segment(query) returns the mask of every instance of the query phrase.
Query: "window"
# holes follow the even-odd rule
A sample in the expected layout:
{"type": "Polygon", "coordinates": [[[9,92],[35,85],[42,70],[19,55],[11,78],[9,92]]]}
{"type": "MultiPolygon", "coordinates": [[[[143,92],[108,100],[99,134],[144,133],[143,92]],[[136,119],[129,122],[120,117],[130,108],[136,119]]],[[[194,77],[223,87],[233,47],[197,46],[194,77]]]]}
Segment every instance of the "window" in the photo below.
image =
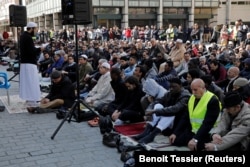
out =
{"type": "Polygon", "coordinates": [[[94,8],[94,14],[120,14],[120,9],[118,8],[94,8]]]}
{"type": "Polygon", "coordinates": [[[129,14],[155,14],[156,13],[156,9],[154,8],[129,8],[128,11],[129,9],[129,14]]]}
{"type": "Polygon", "coordinates": [[[212,13],[212,9],[210,8],[195,8],[195,14],[211,14],[212,13]]]}
{"type": "Polygon", "coordinates": [[[240,1],[239,0],[238,5],[245,5],[245,1],[240,1]]]}
{"type": "Polygon", "coordinates": [[[185,14],[186,12],[186,8],[164,8],[163,11],[163,13],[168,14],[185,14]]]}

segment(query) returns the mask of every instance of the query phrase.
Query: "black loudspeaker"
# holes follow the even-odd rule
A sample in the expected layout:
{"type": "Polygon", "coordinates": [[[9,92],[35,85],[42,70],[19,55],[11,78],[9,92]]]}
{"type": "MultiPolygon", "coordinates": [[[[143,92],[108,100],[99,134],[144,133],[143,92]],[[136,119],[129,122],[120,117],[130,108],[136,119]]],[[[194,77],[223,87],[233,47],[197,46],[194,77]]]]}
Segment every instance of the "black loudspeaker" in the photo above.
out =
{"type": "Polygon", "coordinates": [[[62,23],[63,25],[72,24],[79,24],[81,25],[88,24],[92,23],[92,14],[93,16],[92,7],[92,0],[62,0],[62,23]]]}
{"type": "Polygon", "coordinates": [[[17,5],[10,5],[9,8],[9,16],[10,26],[13,27],[25,27],[27,23],[27,13],[26,8],[25,6],[17,5]]]}

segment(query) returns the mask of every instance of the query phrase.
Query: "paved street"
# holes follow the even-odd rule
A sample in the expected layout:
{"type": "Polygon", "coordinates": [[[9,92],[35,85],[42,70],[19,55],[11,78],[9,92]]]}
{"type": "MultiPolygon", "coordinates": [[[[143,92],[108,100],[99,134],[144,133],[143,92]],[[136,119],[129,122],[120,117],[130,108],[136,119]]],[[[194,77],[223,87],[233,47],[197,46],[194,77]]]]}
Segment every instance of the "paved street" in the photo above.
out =
{"type": "MultiPolygon", "coordinates": [[[[120,160],[120,155],[116,149],[107,147],[102,144],[102,137],[99,131],[99,128],[92,128],[88,126],[86,122],[79,123],[71,122],[72,123],[65,122],[53,141],[49,139],[61,121],[57,119],[55,113],[39,114],[31,114],[27,113],[15,114],[9,114],[6,109],[4,112],[0,112],[0,167],[62,167],[66,166],[73,167],[122,167],[123,164],[120,160]]],[[[15,95],[19,93],[18,82],[11,82],[10,94],[15,95]]],[[[0,96],[5,96],[7,92],[3,89],[0,89],[0,96]]],[[[6,71],[6,66],[0,65],[0,71],[6,71]]],[[[13,72],[8,72],[10,78],[13,74],[13,72]]],[[[18,76],[14,79],[17,80],[18,76]]]]}

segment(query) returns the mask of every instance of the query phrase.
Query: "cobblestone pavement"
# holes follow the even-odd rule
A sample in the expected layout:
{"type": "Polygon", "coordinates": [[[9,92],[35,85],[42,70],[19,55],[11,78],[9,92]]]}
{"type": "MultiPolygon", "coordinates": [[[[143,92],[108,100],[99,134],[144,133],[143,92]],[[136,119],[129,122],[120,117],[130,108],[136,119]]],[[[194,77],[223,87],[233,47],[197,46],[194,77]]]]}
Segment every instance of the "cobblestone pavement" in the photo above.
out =
{"type": "MultiPolygon", "coordinates": [[[[22,113],[20,114],[10,114],[5,110],[4,112],[0,112],[0,167],[69,167],[121,167],[124,165],[120,160],[120,155],[116,149],[107,147],[102,144],[102,137],[99,131],[99,128],[92,128],[85,122],[78,123],[72,122],[65,122],[53,141],[50,137],[61,122],[62,121],[57,119],[55,113],[37,114],[22,113]]],[[[10,95],[16,95],[19,91],[19,83],[11,81],[10,95]]],[[[0,89],[0,96],[5,96],[7,92],[3,89],[0,89]]],[[[6,72],[6,66],[0,65],[0,71],[6,72]]],[[[13,72],[8,72],[9,78],[13,75],[13,72]]],[[[19,75],[13,79],[18,80],[19,75]]]]}

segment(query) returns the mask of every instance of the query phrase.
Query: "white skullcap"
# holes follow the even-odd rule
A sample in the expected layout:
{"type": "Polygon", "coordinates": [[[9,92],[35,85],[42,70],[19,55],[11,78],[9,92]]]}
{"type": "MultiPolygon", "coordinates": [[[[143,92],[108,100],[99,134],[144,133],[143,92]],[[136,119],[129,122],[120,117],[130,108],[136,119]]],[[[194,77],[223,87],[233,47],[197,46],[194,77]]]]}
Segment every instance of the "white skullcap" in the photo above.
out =
{"type": "Polygon", "coordinates": [[[87,55],[84,54],[79,57],[82,58],[83,58],[87,60],[88,59],[87,55]]]}
{"type": "Polygon", "coordinates": [[[37,27],[37,24],[33,22],[28,22],[26,27],[28,28],[32,28],[37,27]]]}
{"type": "Polygon", "coordinates": [[[178,40],[177,38],[176,43],[183,43],[183,40],[179,39],[178,40]]]}
{"type": "Polygon", "coordinates": [[[101,66],[106,68],[109,69],[110,69],[110,64],[106,62],[105,62],[101,64],[101,66]]]}

